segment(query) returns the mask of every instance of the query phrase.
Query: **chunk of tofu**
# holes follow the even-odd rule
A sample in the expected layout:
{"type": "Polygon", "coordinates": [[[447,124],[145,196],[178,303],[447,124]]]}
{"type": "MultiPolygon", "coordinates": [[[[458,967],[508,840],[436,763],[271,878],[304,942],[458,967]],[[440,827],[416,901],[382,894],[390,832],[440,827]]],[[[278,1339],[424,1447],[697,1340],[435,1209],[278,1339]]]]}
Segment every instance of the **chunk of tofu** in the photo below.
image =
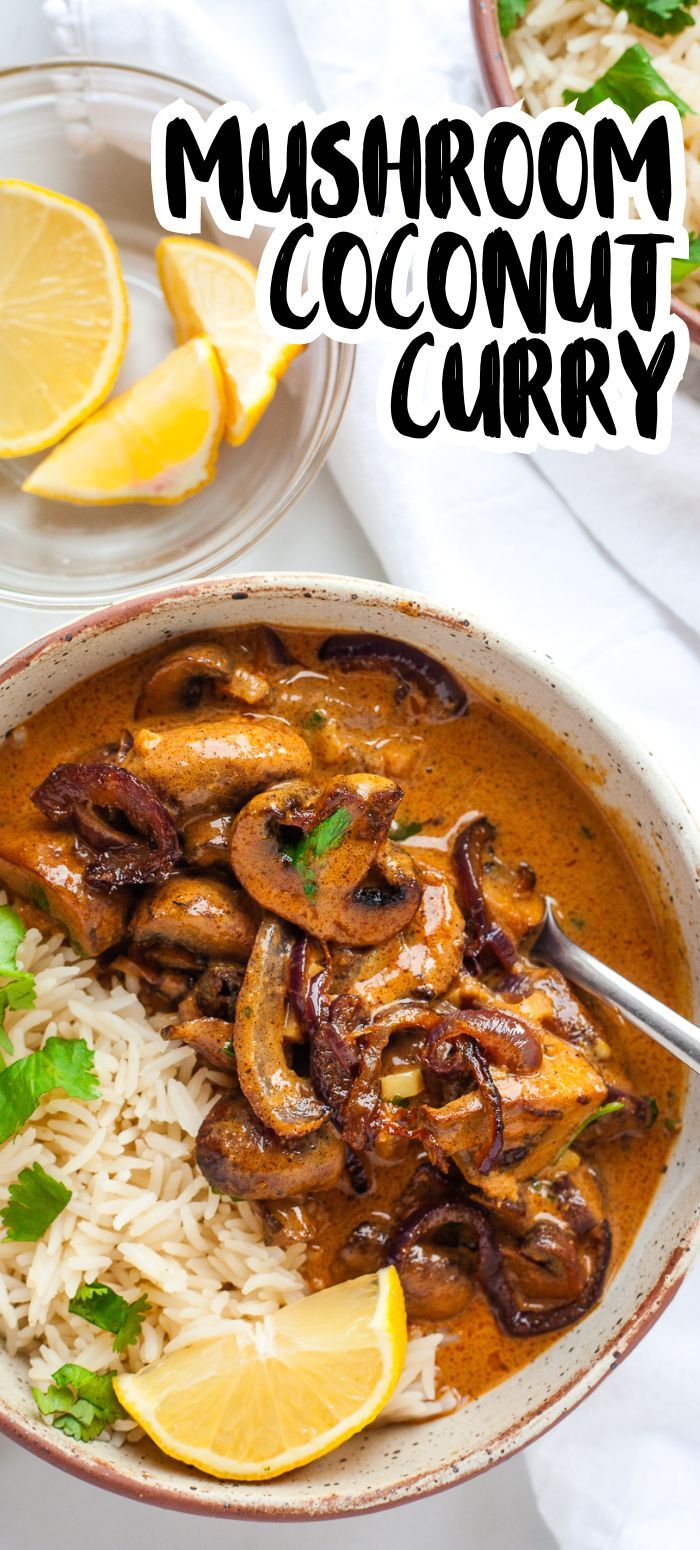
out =
{"type": "Polygon", "coordinates": [[[482,1176],[473,1161],[487,1140],[487,1123],[479,1093],[473,1091],[438,1109],[425,1109],[427,1138],[452,1157],[469,1182],[494,1195],[509,1195],[520,1181],[536,1176],[551,1164],[571,1140],[579,1125],[605,1101],[607,1085],[591,1061],[579,1050],[554,1034],[542,1033],[543,1060],[538,1071],[516,1074],[493,1068],[492,1075],[502,1101],[506,1166],[482,1176]]]}
{"type": "Polygon", "coordinates": [[[108,894],[89,887],[85,880],[85,864],[76,851],[72,832],[55,829],[38,817],[0,829],[0,878],[11,892],[29,901],[65,928],[74,947],[87,956],[95,956],[118,943],[124,935],[131,895],[129,890],[108,894]]]}
{"type": "Polygon", "coordinates": [[[181,813],[210,812],[236,808],[251,796],[278,782],[310,774],[311,756],[305,741],[283,722],[261,717],[222,717],[215,720],[180,724],[160,730],[143,727],[136,732],[133,745],[125,761],[126,767],[154,787],[163,798],[175,805],[181,813]]]}

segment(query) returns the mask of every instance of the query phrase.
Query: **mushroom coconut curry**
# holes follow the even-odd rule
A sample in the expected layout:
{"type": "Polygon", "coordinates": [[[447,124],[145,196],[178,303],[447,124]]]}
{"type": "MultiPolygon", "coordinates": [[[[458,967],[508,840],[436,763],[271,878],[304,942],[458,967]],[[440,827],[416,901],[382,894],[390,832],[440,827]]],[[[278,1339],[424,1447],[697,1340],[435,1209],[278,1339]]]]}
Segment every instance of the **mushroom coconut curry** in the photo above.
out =
{"type": "Polygon", "coordinates": [[[391,1264],[398,1270],[412,1324],[446,1332],[439,1356],[443,1380],[471,1397],[517,1368],[595,1304],[644,1216],[677,1126],[682,1080],[672,1059],[528,955],[546,889],[573,936],[664,1000],[675,996],[663,941],[632,865],[593,800],[543,745],[416,649],[380,636],[277,634],[263,627],[199,638],[127,661],[72,689],[10,736],[0,756],[6,825],[0,834],[0,876],[26,912],[48,912],[106,977],[136,975],[146,1007],[169,1014],[163,1038],[182,1041],[226,1080],[196,1139],[196,1162],[214,1191],[255,1203],[268,1242],[305,1244],[305,1279],[312,1290],[391,1264]]]}

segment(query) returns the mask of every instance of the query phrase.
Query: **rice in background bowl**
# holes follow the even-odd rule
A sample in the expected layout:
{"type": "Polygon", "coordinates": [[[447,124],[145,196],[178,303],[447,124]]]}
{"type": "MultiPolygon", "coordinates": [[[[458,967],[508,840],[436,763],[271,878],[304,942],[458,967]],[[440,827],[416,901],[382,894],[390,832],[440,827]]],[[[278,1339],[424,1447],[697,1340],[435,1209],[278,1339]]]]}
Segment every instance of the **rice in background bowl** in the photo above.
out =
{"type": "MultiPolygon", "coordinates": [[[[521,98],[532,115],[548,108],[562,108],[564,90],[583,93],[631,47],[639,43],[650,55],[653,65],[674,92],[695,110],[682,119],[686,156],[687,194],[684,224],[689,232],[700,233],[700,19],[677,35],[658,38],[631,24],[625,11],[616,12],[600,0],[533,0],[506,39],[500,36],[497,0],[471,0],[474,31],[485,83],[493,101],[502,106],[521,98]]],[[[675,308],[688,324],[694,345],[700,345],[700,268],[674,289],[675,308]]]]}

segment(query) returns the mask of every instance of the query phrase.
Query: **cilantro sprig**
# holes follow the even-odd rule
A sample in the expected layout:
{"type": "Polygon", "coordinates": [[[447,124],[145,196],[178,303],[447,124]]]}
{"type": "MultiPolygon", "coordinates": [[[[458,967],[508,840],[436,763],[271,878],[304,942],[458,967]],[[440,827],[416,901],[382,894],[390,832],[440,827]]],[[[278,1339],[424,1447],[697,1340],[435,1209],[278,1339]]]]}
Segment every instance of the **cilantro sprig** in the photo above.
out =
{"type": "Polygon", "coordinates": [[[113,1383],[115,1372],[96,1374],[77,1364],[67,1363],[57,1370],[46,1393],[36,1388],[32,1388],[32,1394],[42,1415],[51,1417],[53,1426],[77,1440],[91,1441],[116,1420],[124,1417],[125,1413],[114,1392],[113,1383]]]}
{"type": "Polygon", "coordinates": [[[81,1286],[69,1302],[69,1311],[80,1316],[93,1325],[114,1335],[112,1350],[119,1353],[139,1338],[143,1321],[151,1307],[144,1293],[132,1303],[128,1303],[125,1298],[106,1285],[96,1281],[81,1286]]]}
{"type": "Polygon", "coordinates": [[[54,1036],[49,1038],[40,1050],[14,1061],[0,1072],[0,1144],[16,1134],[31,1116],[43,1096],[55,1089],[61,1089],[70,1097],[89,1101],[99,1096],[99,1086],[93,1063],[93,1055],[84,1039],[70,1039],[54,1036]]]}
{"type": "Polygon", "coordinates": [[[304,894],[311,900],[315,899],[318,889],[318,885],[315,873],[315,864],[327,853],[339,847],[352,823],[352,814],[346,806],[340,806],[325,818],[285,852],[287,858],[298,872],[302,880],[304,894]]]}
{"type": "Polygon", "coordinates": [[[672,259],[671,266],[671,276],[672,284],[678,284],[700,267],[700,234],[689,232],[689,254],[688,259],[672,259]]]}
{"type": "Polygon", "coordinates": [[[400,843],[420,833],[423,827],[423,822],[416,820],[404,820],[396,819],[392,821],[390,829],[390,839],[395,842],[400,843]]]}
{"type": "Polygon", "coordinates": [[[526,13],[528,0],[498,0],[498,16],[500,32],[503,38],[508,37],[518,23],[526,13]]]}
{"type": "Polygon", "coordinates": [[[565,104],[575,103],[577,110],[584,114],[602,102],[611,101],[624,109],[633,120],[648,106],[654,103],[666,101],[676,106],[682,118],[693,109],[676,94],[655,68],[648,52],[641,44],[635,44],[626,50],[616,62],[584,93],[566,90],[562,93],[565,104]]]}
{"type": "Polygon", "coordinates": [[[613,1100],[601,1106],[592,1113],[583,1119],[557,1155],[556,1162],[564,1155],[566,1151],[572,1148],[583,1132],[591,1125],[607,1115],[623,1110],[625,1106],[623,1100],[613,1100]]]}
{"type": "Polygon", "coordinates": [[[5,1240],[23,1242],[37,1242],[72,1198],[72,1191],[59,1180],[46,1173],[39,1163],[34,1164],[21,1170],[17,1178],[10,1184],[8,1202],[0,1214],[0,1218],[6,1230],[5,1240]]]}
{"type": "Polygon", "coordinates": [[[0,988],[0,1048],[7,1053],[12,1054],[12,1046],[4,1027],[4,1019],[6,1011],[31,1008],[35,1002],[35,984],[33,974],[18,968],[16,955],[18,948],[26,934],[23,922],[9,906],[0,906],[0,988]]]}
{"type": "Polygon", "coordinates": [[[625,10],[631,23],[656,37],[675,36],[694,23],[694,18],[685,7],[686,3],[694,4],[696,0],[603,0],[616,13],[625,10]]]}

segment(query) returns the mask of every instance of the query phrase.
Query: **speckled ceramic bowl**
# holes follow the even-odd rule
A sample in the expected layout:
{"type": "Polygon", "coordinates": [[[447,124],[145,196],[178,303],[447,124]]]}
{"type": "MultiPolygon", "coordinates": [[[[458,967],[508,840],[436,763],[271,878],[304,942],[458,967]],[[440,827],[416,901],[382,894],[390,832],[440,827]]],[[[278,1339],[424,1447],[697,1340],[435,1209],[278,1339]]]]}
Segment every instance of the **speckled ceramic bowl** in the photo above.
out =
{"type": "MultiPolygon", "coordinates": [[[[368,1511],[406,1502],[467,1479],[530,1442],[581,1401],[641,1338],[675,1293],[691,1259],[700,1198],[700,1079],[692,1080],[686,1104],[685,1123],[651,1209],[630,1254],[606,1290],[602,1304],[526,1368],[456,1414],[419,1426],[394,1426],[361,1435],[311,1466],[265,1484],[233,1484],[211,1479],[172,1462],[147,1445],[115,1450],[100,1440],[86,1446],[48,1428],[36,1416],[22,1360],[0,1355],[0,1429],[40,1456],[90,1482],[152,1504],[201,1514],[266,1519],[313,1519],[368,1511]]],[[[491,698],[496,694],[529,723],[538,722],[543,739],[576,769],[589,768],[597,797],[623,837],[628,824],[641,844],[654,907],[675,940],[678,925],[689,952],[695,942],[695,961],[690,967],[689,1001],[700,1009],[700,960],[697,949],[700,914],[700,834],[675,789],[653,763],[544,660],[537,660],[477,621],[439,610],[425,598],[373,583],[340,578],[262,575],[193,584],[116,605],[51,635],[13,657],[0,670],[0,733],[8,730],[72,684],[134,652],[183,633],[267,621],[270,625],[377,631],[402,638],[434,654],[491,698]]]]}
{"type": "MultiPolygon", "coordinates": [[[[510,80],[506,50],[499,28],[497,0],[470,0],[473,28],[483,81],[491,106],[512,106],[518,99],[510,80]]],[[[700,355],[700,311],[675,296],[672,302],[672,310],[688,327],[692,350],[695,355],[700,355]]]]}

